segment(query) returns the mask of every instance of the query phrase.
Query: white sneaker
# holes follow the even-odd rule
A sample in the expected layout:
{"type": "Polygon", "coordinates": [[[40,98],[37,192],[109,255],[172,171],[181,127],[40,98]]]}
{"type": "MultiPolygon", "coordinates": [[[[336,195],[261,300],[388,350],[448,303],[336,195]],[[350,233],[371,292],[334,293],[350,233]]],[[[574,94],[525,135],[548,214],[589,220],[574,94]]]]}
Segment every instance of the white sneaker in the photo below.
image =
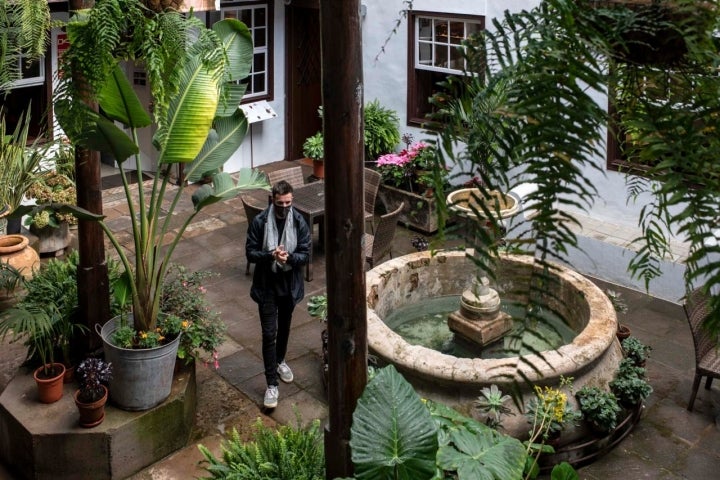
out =
{"type": "Polygon", "coordinates": [[[270,385],[267,389],[265,393],[264,400],[264,407],[269,408],[275,408],[278,403],[279,394],[278,387],[274,385],[270,385]]]}
{"type": "Polygon", "coordinates": [[[290,383],[293,381],[294,377],[293,373],[289,366],[288,366],[284,360],[278,366],[277,371],[281,380],[286,383],[290,383]]]}

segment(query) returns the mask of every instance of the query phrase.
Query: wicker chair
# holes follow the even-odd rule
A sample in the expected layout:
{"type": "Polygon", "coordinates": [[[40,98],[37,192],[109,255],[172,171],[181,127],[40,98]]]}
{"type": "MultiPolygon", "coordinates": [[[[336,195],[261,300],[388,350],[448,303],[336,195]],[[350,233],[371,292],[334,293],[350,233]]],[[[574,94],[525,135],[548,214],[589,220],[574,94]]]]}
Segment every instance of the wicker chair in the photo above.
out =
{"type": "Polygon", "coordinates": [[[397,209],[381,216],[373,234],[364,234],[364,244],[365,258],[371,268],[388,254],[392,258],[391,248],[395,235],[398,218],[404,206],[404,201],[397,209]]]}
{"type": "MultiPolygon", "coordinates": [[[[252,200],[247,198],[243,196],[241,199],[243,206],[245,214],[247,218],[248,227],[256,216],[264,210],[264,208],[250,203],[252,200]]],[[[247,262],[246,271],[246,275],[250,275],[251,262],[247,262]]]]}
{"type": "Polygon", "coordinates": [[[305,183],[302,171],[302,167],[297,166],[295,167],[286,168],[274,171],[268,173],[269,182],[271,186],[282,180],[287,181],[294,188],[301,186],[305,183]]]}
{"type": "Polygon", "coordinates": [[[692,391],[687,410],[692,411],[699,386],[702,377],[706,375],[705,389],[710,389],[713,378],[720,378],[720,356],[718,352],[718,338],[712,336],[703,326],[704,321],[710,313],[709,299],[701,289],[695,289],[687,295],[686,300],[683,306],[689,323],[694,343],[696,368],[692,391]]]}
{"type": "Polygon", "coordinates": [[[380,173],[374,170],[365,167],[364,172],[364,179],[365,183],[364,196],[365,222],[370,222],[371,231],[374,232],[374,213],[377,196],[382,177],[380,173]]]}

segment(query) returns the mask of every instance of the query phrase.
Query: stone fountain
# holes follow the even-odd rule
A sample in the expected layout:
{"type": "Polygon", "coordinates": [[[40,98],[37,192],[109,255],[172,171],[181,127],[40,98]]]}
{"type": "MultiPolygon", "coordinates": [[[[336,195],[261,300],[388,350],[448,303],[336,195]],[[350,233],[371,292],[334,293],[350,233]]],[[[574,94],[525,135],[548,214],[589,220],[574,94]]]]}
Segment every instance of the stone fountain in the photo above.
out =
{"type": "MultiPolygon", "coordinates": [[[[512,321],[498,310],[501,298],[523,306],[529,303],[527,289],[520,288],[531,275],[541,273],[532,256],[502,255],[498,260],[495,288],[490,288],[487,278],[478,276],[474,249],[459,251],[418,252],[387,261],[369,271],[366,278],[368,317],[368,346],[381,364],[393,363],[413,385],[420,395],[455,407],[462,412],[472,415],[472,406],[483,388],[495,384],[506,393],[519,390],[524,405],[533,395],[533,386],[559,386],[563,377],[572,377],[575,391],[586,384],[607,388],[622,358],[621,348],[616,339],[617,319],[613,306],[602,290],[583,276],[564,266],[556,265],[550,270],[551,281],[547,282],[548,308],[559,315],[577,333],[570,342],[553,349],[534,354],[502,358],[460,358],[423,346],[410,344],[384,323],[383,319],[404,306],[420,303],[429,298],[452,295],[461,295],[460,309],[449,316],[450,328],[467,340],[484,346],[503,337],[512,321]]],[[[520,437],[527,436],[528,425],[523,415],[512,405],[513,415],[506,418],[502,426],[507,433],[520,437]]],[[[511,203],[504,213],[507,218],[517,212],[519,206],[511,203]]],[[[447,199],[451,205],[460,203],[456,197],[447,199]]]]}
{"type": "MultiPolygon", "coordinates": [[[[512,329],[513,323],[510,315],[500,310],[501,303],[499,293],[490,286],[489,278],[484,274],[472,279],[471,286],[462,293],[459,309],[448,316],[448,327],[457,335],[471,344],[477,345],[481,348],[502,338],[512,329]]],[[[458,189],[450,193],[447,198],[447,203],[451,210],[468,221],[479,224],[484,211],[480,204],[484,201],[488,210],[501,220],[514,216],[519,210],[519,205],[515,199],[497,191],[491,191],[489,198],[483,200],[479,189],[475,188],[458,189]]]]}

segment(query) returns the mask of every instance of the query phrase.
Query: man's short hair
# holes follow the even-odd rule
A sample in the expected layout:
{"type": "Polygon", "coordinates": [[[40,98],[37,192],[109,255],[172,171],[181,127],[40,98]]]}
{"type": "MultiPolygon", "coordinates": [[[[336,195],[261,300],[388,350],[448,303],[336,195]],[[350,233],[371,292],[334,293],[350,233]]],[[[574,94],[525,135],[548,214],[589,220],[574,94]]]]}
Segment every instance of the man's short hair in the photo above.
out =
{"type": "Polygon", "coordinates": [[[279,195],[285,195],[293,192],[293,188],[291,184],[284,180],[279,180],[272,188],[272,194],[273,198],[279,195]]]}

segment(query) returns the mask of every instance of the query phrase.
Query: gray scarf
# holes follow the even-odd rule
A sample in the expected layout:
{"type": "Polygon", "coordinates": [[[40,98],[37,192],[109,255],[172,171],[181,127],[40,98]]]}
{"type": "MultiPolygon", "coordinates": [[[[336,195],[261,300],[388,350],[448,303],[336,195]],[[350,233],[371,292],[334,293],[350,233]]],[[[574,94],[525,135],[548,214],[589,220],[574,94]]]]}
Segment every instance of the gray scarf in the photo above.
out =
{"type": "MultiPolygon", "coordinates": [[[[264,231],[263,246],[264,251],[269,251],[273,250],[279,245],[284,245],[286,252],[293,253],[297,245],[297,239],[295,227],[293,219],[293,212],[292,207],[288,210],[282,237],[278,243],[278,232],[273,203],[269,208],[268,216],[264,231]]],[[[272,269],[273,272],[277,271],[278,267],[284,271],[288,271],[292,269],[291,265],[273,262],[272,269]]]]}

